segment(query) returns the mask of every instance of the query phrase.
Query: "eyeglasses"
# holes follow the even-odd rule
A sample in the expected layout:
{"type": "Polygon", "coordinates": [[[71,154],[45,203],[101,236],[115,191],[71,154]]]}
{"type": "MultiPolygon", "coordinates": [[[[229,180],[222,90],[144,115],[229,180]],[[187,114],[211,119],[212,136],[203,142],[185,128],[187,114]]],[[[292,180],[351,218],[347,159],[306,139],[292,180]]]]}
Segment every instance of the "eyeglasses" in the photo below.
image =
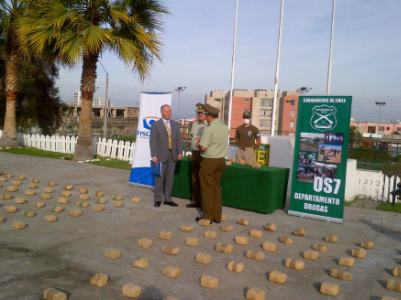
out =
{"type": "Polygon", "coordinates": [[[197,112],[198,115],[204,114],[204,112],[197,112]]]}

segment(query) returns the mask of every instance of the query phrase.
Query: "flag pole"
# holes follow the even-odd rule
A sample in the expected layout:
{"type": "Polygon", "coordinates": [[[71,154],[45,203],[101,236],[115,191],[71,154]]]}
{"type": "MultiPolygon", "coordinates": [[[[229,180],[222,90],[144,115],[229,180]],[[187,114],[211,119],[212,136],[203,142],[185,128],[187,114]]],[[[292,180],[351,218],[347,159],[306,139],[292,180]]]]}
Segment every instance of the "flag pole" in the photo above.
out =
{"type": "Polygon", "coordinates": [[[276,118],[277,105],[278,95],[279,73],[280,69],[280,59],[281,49],[282,33],[284,14],[284,10],[285,0],[281,0],[280,14],[279,19],[279,25],[277,46],[276,65],[274,81],[274,87],[273,104],[272,109],[271,136],[275,136],[276,118]]]}
{"type": "MultiPolygon", "coordinates": [[[[239,5],[239,0],[236,0],[235,7],[235,16],[234,23],[233,42],[232,58],[231,71],[231,84],[230,88],[229,107],[228,112],[227,125],[229,129],[230,135],[229,133],[229,138],[230,140],[231,128],[231,119],[232,107],[232,103],[234,84],[235,70],[236,54],[237,34],[238,17],[239,5]]],[[[223,121],[224,121],[224,116],[222,117],[223,121]]]]}
{"type": "Polygon", "coordinates": [[[332,67],[332,58],[333,42],[334,32],[335,22],[336,4],[336,0],[332,0],[332,14],[331,23],[330,42],[329,55],[328,64],[327,79],[326,90],[326,94],[329,95],[331,91],[331,87],[332,67]]]}

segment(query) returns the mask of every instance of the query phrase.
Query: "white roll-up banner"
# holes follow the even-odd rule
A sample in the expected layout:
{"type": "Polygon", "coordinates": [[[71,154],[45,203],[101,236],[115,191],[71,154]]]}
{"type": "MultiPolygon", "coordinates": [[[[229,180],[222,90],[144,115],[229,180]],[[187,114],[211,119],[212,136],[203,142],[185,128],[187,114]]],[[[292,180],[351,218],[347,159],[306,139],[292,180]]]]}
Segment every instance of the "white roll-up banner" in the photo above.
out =
{"type": "Polygon", "coordinates": [[[151,159],[149,142],[150,136],[150,131],[152,124],[161,118],[160,107],[165,104],[171,105],[172,97],[172,93],[142,92],[140,98],[140,108],[137,131],[136,135],[135,148],[132,167],[129,179],[129,183],[137,185],[150,186],[154,186],[154,178],[151,171],[150,162],[151,159]]]}

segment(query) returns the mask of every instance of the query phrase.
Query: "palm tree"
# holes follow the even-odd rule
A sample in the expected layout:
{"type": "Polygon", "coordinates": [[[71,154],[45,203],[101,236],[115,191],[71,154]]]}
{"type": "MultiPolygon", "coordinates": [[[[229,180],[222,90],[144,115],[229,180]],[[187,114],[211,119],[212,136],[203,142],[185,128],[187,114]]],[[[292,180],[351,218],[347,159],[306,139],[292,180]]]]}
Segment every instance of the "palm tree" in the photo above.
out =
{"type": "Polygon", "coordinates": [[[0,3],[0,52],[5,62],[5,82],[4,86],[6,97],[6,105],[4,121],[3,133],[0,139],[0,146],[14,146],[18,144],[16,122],[16,100],[18,85],[18,64],[21,59],[21,46],[18,39],[16,27],[16,21],[22,16],[26,10],[26,6],[24,1],[16,0],[7,1],[1,0],[0,3]]]}
{"type": "Polygon", "coordinates": [[[156,0],[117,0],[113,1],[101,0],[88,0],[84,1],[70,0],[37,0],[32,2],[32,10],[30,15],[20,21],[20,33],[35,52],[42,53],[46,46],[52,45],[59,58],[64,62],[72,64],[82,61],[81,88],[82,99],[77,147],[74,156],[74,160],[86,160],[92,158],[92,103],[95,86],[97,63],[100,56],[106,51],[114,52],[122,61],[138,73],[141,80],[145,79],[149,72],[154,58],[160,59],[160,39],[157,32],[162,30],[162,17],[168,13],[167,9],[156,0]]]}

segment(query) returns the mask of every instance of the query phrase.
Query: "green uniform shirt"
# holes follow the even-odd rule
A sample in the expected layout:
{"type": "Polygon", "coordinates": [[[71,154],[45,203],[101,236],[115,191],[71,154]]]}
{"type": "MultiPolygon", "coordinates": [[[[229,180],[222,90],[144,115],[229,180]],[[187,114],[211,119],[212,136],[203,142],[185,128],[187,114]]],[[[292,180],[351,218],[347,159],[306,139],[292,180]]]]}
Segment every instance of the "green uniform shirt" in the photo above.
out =
{"type": "Polygon", "coordinates": [[[199,151],[199,150],[196,146],[196,138],[201,138],[203,134],[205,127],[207,127],[207,123],[206,121],[202,122],[197,120],[192,123],[192,127],[190,132],[191,142],[191,151],[195,151],[193,150],[199,151]]]}
{"type": "Polygon", "coordinates": [[[229,131],[227,126],[217,119],[215,119],[210,125],[205,128],[200,142],[200,145],[207,148],[206,152],[201,153],[201,156],[207,158],[223,158],[227,156],[229,131]]]}
{"type": "Polygon", "coordinates": [[[238,146],[242,148],[249,147],[253,147],[255,144],[255,139],[261,138],[260,137],[259,129],[252,125],[250,125],[247,127],[244,125],[242,125],[236,129],[236,138],[238,141],[238,146]]]}

